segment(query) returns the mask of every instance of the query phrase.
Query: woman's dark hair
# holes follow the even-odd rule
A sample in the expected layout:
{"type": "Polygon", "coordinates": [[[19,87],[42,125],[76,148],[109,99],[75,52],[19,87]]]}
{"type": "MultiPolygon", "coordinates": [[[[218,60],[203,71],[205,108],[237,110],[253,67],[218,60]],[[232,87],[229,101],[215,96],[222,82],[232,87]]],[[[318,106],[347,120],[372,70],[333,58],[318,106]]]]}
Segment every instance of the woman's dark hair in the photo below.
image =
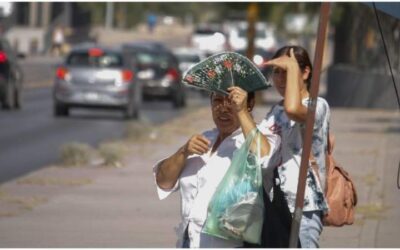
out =
{"type": "Polygon", "coordinates": [[[293,51],[296,59],[302,72],[304,72],[305,68],[308,67],[310,68],[310,73],[307,79],[306,80],[307,89],[309,90],[311,85],[312,73],[312,66],[308,53],[303,47],[297,46],[284,46],[278,50],[272,58],[273,59],[277,58],[284,55],[290,56],[290,49],[293,48],[293,51]]]}

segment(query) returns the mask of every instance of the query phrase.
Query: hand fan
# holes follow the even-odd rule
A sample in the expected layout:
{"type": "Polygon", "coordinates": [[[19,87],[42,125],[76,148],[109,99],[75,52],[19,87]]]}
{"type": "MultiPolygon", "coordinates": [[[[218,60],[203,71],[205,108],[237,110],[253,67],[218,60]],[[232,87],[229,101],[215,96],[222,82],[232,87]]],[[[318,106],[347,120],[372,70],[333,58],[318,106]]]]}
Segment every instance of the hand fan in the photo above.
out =
{"type": "Polygon", "coordinates": [[[268,82],[260,71],[249,59],[235,52],[225,52],[211,56],[200,62],[187,71],[182,80],[184,84],[214,92],[225,94],[228,94],[227,89],[232,86],[238,86],[247,91],[248,92],[252,92],[258,90],[265,89],[271,86],[271,82],[268,82]]]}

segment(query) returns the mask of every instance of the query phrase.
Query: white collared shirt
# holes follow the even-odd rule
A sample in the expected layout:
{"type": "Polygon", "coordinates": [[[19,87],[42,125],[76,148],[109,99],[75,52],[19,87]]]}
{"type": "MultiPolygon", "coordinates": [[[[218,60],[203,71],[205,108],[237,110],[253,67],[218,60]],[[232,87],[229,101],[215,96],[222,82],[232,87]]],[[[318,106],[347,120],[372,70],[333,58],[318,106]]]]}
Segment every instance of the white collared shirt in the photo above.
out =
{"type": "MultiPolygon", "coordinates": [[[[239,247],[244,244],[240,241],[226,240],[208,235],[201,232],[207,216],[208,205],[218,185],[224,176],[230,165],[234,151],[238,149],[244,143],[245,139],[240,129],[239,129],[223,140],[215,152],[211,155],[211,150],[203,155],[193,155],[188,158],[180,176],[174,188],[170,190],[164,190],[157,186],[157,190],[160,201],[179,189],[181,197],[181,222],[178,228],[177,233],[178,238],[177,247],[182,247],[183,241],[184,230],[188,227],[188,233],[191,248],[204,248],[208,247],[217,248],[230,248],[239,247]]],[[[262,157],[260,161],[263,169],[263,176],[269,171],[268,164],[270,157],[280,143],[280,139],[278,135],[270,134],[266,136],[270,146],[270,153],[266,156],[262,157]]],[[[218,130],[214,129],[202,133],[210,141],[212,146],[215,142],[218,135],[218,130]]],[[[153,168],[154,177],[158,169],[160,160],[153,168]]]]}

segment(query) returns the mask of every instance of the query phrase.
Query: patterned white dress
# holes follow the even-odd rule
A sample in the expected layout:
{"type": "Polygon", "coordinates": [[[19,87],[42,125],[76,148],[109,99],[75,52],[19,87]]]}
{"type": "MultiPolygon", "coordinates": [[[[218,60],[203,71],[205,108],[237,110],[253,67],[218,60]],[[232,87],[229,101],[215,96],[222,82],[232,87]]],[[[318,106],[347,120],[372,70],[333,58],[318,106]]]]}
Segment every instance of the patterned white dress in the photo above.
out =
{"type": "MultiPolygon", "coordinates": [[[[281,146],[272,157],[269,163],[274,165],[271,169],[278,166],[278,171],[281,183],[280,184],[281,188],[285,195],[290,211],[294,212],[302,150],[302,134],[305,124],[301,124],[291,120],[287,116],[282,105],[276,104],[271,109],[264,120],[261,123],[259,127],[263,133],[272,133],[281,136],[281,146]]],[[[319,97],[317,101],[312,141],[312,149],[319,168],[319,176],[321,179],[321,183],[311,167],[308,168],[303,211],[315,211],[319,210],[326,213],[329,208],[323,193],[326,173],[325,162],[325,154],[327,147],[327,136],[329,125],[330,112],[328,103],[324,99],[319,97]]],[[[307,106],[309,98],[302,100],[303,105],[307,106]]],[[[272,179],[273,173],[269,172],[267,177],[272,179]]]]}

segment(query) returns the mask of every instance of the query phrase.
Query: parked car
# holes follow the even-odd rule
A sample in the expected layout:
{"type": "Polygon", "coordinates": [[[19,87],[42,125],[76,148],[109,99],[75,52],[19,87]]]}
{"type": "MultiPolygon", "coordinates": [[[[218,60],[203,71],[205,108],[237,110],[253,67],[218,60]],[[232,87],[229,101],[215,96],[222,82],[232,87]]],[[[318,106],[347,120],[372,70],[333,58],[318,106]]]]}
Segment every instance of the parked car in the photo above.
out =
{"type": "MultiPolygon", "coordinates": [[[[264,64],[262,63],[264,63],[271,59],[274,53],[261,48],[255,48],[254,54],[252,60],[251,60],[260,70],[263,74],[264,76],[268,78],[272,68],[270,67],[261,66],[264,64]]],[[[245,56],[246,56],[246,49],[241,49],[243,50],[238,50],[235,52],[245,56]]]]}
{"type": "Polygon", "coordinates": [[[141,43],[130,43],[123,45],[124,51],[132,57],[137,71],[137,77],[141,87],[142,87],[143,98],[151,98],[168,99],[172,101],[174,107],[177,108],[184,107],[186,104],[185,86],[181,82],[182,73],[180,71],[177,57],[172,52],[172,51],[165,47],[144,45],[141,43]]]}
{"type": "Polygon", "coordinates": [[[222,30],[217,27],[219,26],[212,25],[214,26],[208,25],[203,25],[196,28],[193,33],[191,37],[191,46],[196,49],[198,49],[202,51],[208,56],[212,54],[219,53],[224,51],[228,49],[227,44],[227,40],[226,36],[222,30]]]}
{"type": "MultiPolygon", "coordinates": [[[[256,28],[255,40],[254,42],[256,47],[266,50],[271,52],[277,49],[278,44],[276,36],[274,26],[263,23],[256,23],[256,28]]],[[[247,48],[247,22],[239,22],[237,26],[230,29],[229,36],[229,43],[232,50],[239,50],[247,48]]]]}
{"type": "Polygon", "coordinates": [[[8,42],[5,38],[0,38],[0,101],[3,108],[8,109],[20,109],[22,106],[22,92],[23,78],[23,74],[22,70],[17,61],[17,57],[15,53],[8,42]]]}
{"type": "Polygon", "coordinates": [[[170,51],[168,47],[163,43],[158,41],[148,40],[137,40],[133,43],[128,43],[124,45],[130,47],[128,46],[144,47],[160,51],[166,51],[166,52],[170,51]]]}
{"type": "Polygon", "coordinates": [[[178,59],[179,63],[179,67],[180,69],[183,73],[190,69],[193,66],[206,58],[206,54],[201,51],[196,49],[188,48],[178,48],[174,50],[173,51],[173,52],[178,59]]]}
{"type": "Polygon", "coordinates": [[[57,68],[53,92],[54,104],[54,116],[68,116],[71,108],[81,107],[88,108],[102,108],[122,110],[126,118],[137,118],[141,101],[140,90],[137,84],[137,78],[130,57],[123,53],[122,49],[117,48],[113,49],[99,46],[81,46],[73,49],[66,57],[65,62],[57,68]]]}

